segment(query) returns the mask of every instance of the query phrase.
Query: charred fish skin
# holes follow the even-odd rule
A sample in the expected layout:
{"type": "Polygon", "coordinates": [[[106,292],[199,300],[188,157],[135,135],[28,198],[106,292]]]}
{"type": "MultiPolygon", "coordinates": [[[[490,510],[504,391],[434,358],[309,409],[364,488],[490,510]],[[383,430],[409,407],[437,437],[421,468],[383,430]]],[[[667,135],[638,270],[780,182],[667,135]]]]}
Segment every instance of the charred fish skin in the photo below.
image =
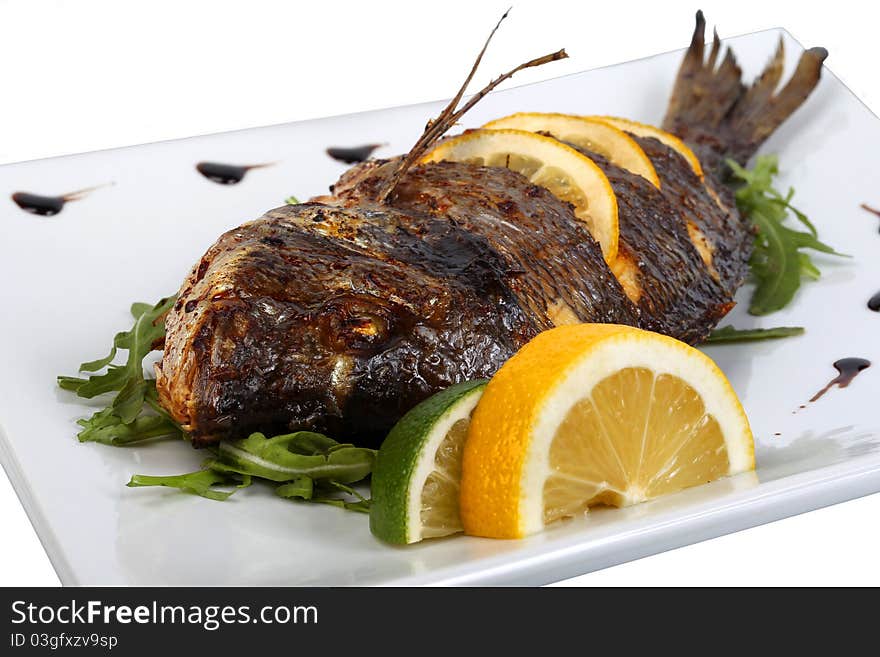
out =
{"type": "Polygon", "coordinates": [[[600,155],[584,151],[604,171],[617,197],[619,218],[619,251],[615,271],[618,277],[627,283],[624,287],[640,311],[640,327],[668,335],[691,344],[698,344],[705,339],[717,323],[733,306],[732,298],[714,278],[690,240],[685,223],[676,206],[669,202],[663,193],[642,177],[612,164],[600,155]]]}
{"type": "Polygon", "coordinates": [[[678,211],[688,230],[689,237],[712,274],[731,297],[743,283],[748,273],[748,262],[754,242],[754,230],[751,223],[738,213],[729,188],[710,179],[715,177],[708,173],[710,180],[701,180],[682,156],[678,152],[654,138],[630,135],[643,149],[653,164],[661,183],[661,192],[667,203],[678,211]]]}
{"type": "MultiPolygon", "coordinates": [[[[520,303],[542,330],[566,323],[593,322],[639,325],[639,311],[630,301],[602,257],[601,249],[581,222],[576,219],[571,205],[558,199],[546,189],[535,185],[519,173],[504,168],[479,166],[455,162],[438,162],[416,166],[405,174],[386,203],[403,211],[429,214],[439,220],[449,222],[486,239],[517,274],[509,284],[520,303]]],[[[378,161],[347,172],[334,187],[336,196],[345,204],[358,205],[371,198],[390,166],[378,161]]]]}
{"type": "Polygon", "coordinates": [[[377,445],[402,413],[435,391],[461,381],[487,377],[539,330],[521,309],[506,284],[509,274],[500,258],[485,241],[445,222],[403,215],[387,208],[361,208],[355,211],[315,204],[282,207],[221,237],[192,272],[167,320],[166,351],[157,368],[157,388],[163,406],[191,433],[196,447],[246,435],[251,431],[280,432],[302,429],[320,431],[365,445],[377,445]]]}

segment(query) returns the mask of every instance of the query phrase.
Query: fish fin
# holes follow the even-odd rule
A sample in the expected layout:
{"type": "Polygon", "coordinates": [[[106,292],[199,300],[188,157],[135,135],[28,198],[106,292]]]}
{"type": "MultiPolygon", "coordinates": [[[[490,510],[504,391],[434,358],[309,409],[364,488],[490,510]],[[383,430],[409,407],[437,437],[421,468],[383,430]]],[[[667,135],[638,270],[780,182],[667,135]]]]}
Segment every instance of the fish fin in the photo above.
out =
{"type": "Polygon", "coordinates": [[[709,56],[705,58],[705,19],[702,12],[698,11],[692,40],[680,66],[663,124],[664,129],[681,137],[696,149],[704,166],[722,174],[725,169],[724,161],[728,156],[744,166],[763,142],[806,100],[818,83],[823,63],[829,53],[823,48],[812,48],[803,52],[792,78],[779,90],[784,67],[785,51],[782,37],[774,54],[759,77],[749,87],[742,82],[742,71],[729,47],[720,64],[715,66],[722,46],[716,31],[709,56]]]}

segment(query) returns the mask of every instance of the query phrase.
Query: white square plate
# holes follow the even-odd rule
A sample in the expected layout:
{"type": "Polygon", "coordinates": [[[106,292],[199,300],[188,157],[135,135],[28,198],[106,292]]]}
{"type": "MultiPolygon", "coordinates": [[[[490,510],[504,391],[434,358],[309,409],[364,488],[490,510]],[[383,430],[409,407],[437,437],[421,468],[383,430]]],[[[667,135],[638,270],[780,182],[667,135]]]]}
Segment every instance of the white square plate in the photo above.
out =
{"type": "MultiPolygon", "coordinates": [[[[846,390],[833,389],[818,402],[799,407],[836,374],[831,363],[848,355],[880,360],[880,314],[869,312],[865,301],[880,288],[880,239],[876,219],[859,208],[860,202],[880,203],[875,157],[880,150],[880,123],[827,69],[815,94],[770,140],[763,151],[778,153],[784,170],[779,184],[796,186],[796,203],[817,223],[821,238],[854,259],[817,258],[824,273],[820,282],[806,284],[790,309],[759,320],[746,315],[743,302],[728,319],[737,326],[804,325],[807,335],[781,341],[707,348],[727,374],[746,406],[757,440],[757,471],[627,509],[597,511],[520,542],[458,537],[399,549],[382,545],[370,535],[365,515],[280,500],[258,485],[220,503],[163,490],[126,489],[131,473],[172,474],[196,469],[204,455],[176,442],[118,449],[77,442],[75,420],[92,412],[82,401],[54,386],[56,374],[74,374],[80,362],[105,354],[113,334],[131,323],[126,308],[135,300],[153,301],[176,290],[191,265],[222,232],[279,205],[291,194],[304,198],[324,192],[345,168],[325,155],[325,146],[385,142],[378,156],[406,151],[440,102],[0,167],[5,249],[0,262],[3,318],[0,334],[5,353],[0,380],[0,458],[64,584],[313,584],[537,584],[572,576],[880,490],[876,391],[880,367],[868,369],[846,390]],[[113,181],[50,218],[25,214],[8,197],[16,190],[55,194],[113,181]],[[205,160],[239,163],[278,162],[275,166],[249,172],[242,184],[221,187],[197,174],[193,164],[205,160]]],[[[661,119],[682,52],[676,52],[491,94],[464,119],[466,128],[515,111],[548,111],[621,115],[656,124],[661,119]]],[[[748,77],[758,73],[782,36],[787,49],[789,73],[802,48],[787,32],[773,30],[730,39],[748,77]]]]}

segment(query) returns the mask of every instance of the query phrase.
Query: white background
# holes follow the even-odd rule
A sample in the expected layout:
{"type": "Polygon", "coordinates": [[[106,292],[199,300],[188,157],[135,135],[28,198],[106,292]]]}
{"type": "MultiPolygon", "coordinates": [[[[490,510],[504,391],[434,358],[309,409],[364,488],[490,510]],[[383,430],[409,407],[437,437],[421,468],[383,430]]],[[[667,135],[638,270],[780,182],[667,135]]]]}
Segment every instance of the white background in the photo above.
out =
{"type": "MultiPolygon", "coordinates": [[[[371,2],[170,1],[0,0],[0,66],[3,94],[0,116],[0,163],[11,162],[432,100],[453,94],[491,26],[508,5],[497,1],[371,2]]],[[[824,45],[832,53],[826,64],[876,112],[880,109],[880,77],[877,73],[876,37],[880,15],[875,3],[839,0],[835,3],[726,1],[561,2],[519,0],[485,60],[474,85],[485,83],[491,74],[533,57],[565,46],[571,59],[520,74],[515,85],[684,47],[689,39],[695,9],[700,5],[723,37],[783,25],[805,45],[824,45]]],[[[880,496],[875,495],[570,580],[565,585],[880,585],[880,496]]],[[[54,585],[59,583],[6,477],[0,474],[0,585],[54,585]]],[[[90,485],[69,472],[70,486],[90,485]]],[[[880,171],[876,204],[880,201],[880,171]]]]}

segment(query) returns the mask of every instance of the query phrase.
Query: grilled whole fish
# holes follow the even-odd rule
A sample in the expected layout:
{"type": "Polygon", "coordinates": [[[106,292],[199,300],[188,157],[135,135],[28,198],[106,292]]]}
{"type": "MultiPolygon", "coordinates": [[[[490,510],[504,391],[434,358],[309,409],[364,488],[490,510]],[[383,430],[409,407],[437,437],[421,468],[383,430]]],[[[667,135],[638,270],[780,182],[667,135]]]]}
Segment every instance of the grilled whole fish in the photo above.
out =
{"type": "Polygon", "coordinates": [[[221,236],[189,274],[174,309],[167,315],[165,353],[156,370],[160,403],[192,434],[195,445],[205,445],[224,437],[307,428],[361,441],[380,440],[398,417],[429,394],[461,380],[488,377],[540,328],[531,315],[522,309],[508,282],[515,274],[484,239],[447,222],[379,206],[363,206],[350,210],[316,203],[282,207],[221,236]]]}
{"type": "Polygon", "coordinates": [[[593,154],[589,154],[606,173],[618,198],[621,258],[611,270],[571,206],[509,169],[444,162],[413,166],[420,142],[405,158],[366,162],[351,169],[333,187],[331,196],[270,211],[261,218],[224,234],[192,269],[166,319],[165,352],[156,370],[160,402],[200,446],[258,430],[271,433],[301,429],[322,431],[341,439],[376,446],[404,412],[432,393],[460,381],[491,376],[520,346],[544,328],[572,322],[611,322],[645,327],[694,343],[701,341],[732,305],[733,294],[744,279],[753,236],[749,224],[737,215],[731,192],[724,184],[726,156],[744,164],[768,135],[804,100],[817,82],[825,51],[806,51],[792,80],[776,95],[782,60],[781,48],[754,86],[746,88],[730,52],[716,68],[720,44],[716,37],[707,61],[703,53],[704,21],[699,13],[694,39],[680,70],[663,127],[685,138],[701,158],[706,178],[696,176],[682,157],[654,139],[636,137],[659,173],[661,189],[593,154]]]}

